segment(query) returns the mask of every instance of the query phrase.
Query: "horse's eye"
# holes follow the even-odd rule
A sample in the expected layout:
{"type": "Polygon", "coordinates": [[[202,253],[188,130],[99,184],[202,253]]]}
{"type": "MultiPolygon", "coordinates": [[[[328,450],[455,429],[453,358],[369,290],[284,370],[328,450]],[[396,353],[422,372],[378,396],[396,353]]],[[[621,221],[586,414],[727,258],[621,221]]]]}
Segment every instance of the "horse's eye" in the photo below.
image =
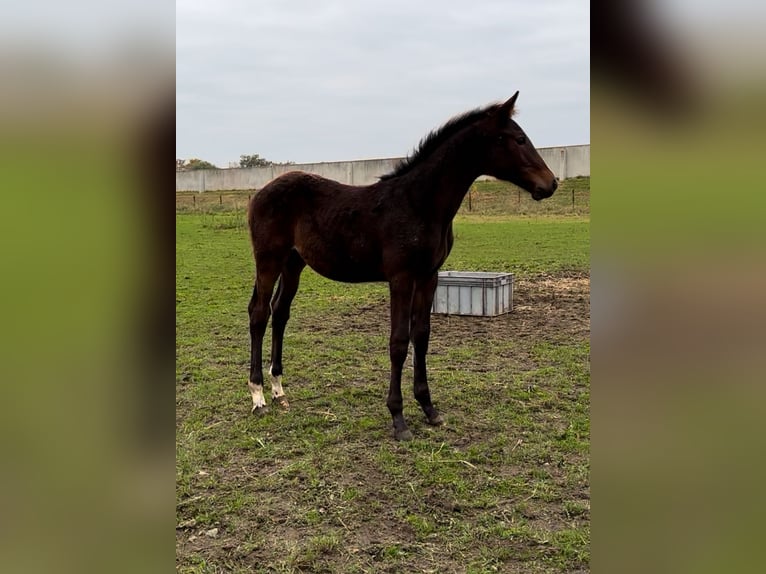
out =
{"type": "Polygon", "coordinates": [[[523,136],[520,137],[516,139],[516,141],[519,145],[524,145],[526,142],[526,138],[523,136]]]}

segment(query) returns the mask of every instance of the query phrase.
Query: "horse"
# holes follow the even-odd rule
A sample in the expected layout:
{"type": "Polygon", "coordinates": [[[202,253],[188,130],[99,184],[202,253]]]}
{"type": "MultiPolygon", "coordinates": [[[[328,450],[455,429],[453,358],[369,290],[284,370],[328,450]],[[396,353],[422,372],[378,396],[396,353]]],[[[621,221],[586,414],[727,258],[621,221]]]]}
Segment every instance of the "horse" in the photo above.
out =
{"type": "Polygon", "coordinates": [[[390,379],[387,401],[396,440],[411,440],[413,436],[404,419],[401,374],[411,341],[414,351],[414,394],[430,425],[441,425],[444,419],[432,403],[427,377],[426,361],[430,332],[430,316],[439,270],[453,247],[452,222],[471,184],[482,174],[517,184],[538,201],[551,196],[559,183],[520,126],[512,119],[518,91],[511,98],[458,115],[424,137],[414,151],[372,185],[352,186],[296,170],[277,177],[253,196],[248,205],[248,222],[255,263],[255,284],[248,308],[251,339],[251,358],[248,385],[252,399],[252,412],[260,414],[268,409],[263,393],[262,344],[268,321],[272,315],[271,384],[272,400],[284,408],[289,407],[282,384],[282,353],[284,333],[302,272],[307,265],[324,277],[341,282],[388,282],[390,297],[390,379]]]}

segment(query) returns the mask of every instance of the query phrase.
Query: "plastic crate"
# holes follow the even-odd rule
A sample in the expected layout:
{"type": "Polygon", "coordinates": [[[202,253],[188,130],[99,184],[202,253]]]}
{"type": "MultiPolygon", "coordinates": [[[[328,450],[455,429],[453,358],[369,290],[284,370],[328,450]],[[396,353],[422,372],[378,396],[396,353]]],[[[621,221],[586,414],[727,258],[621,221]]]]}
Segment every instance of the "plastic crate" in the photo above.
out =
{"type": "Polygon", "coordinates": [[[512,273],[447,271],[438,273],[438,282],[431,313],[454,315],[483,316],[496,316],[512,311],[513,277],[512,273]]]}

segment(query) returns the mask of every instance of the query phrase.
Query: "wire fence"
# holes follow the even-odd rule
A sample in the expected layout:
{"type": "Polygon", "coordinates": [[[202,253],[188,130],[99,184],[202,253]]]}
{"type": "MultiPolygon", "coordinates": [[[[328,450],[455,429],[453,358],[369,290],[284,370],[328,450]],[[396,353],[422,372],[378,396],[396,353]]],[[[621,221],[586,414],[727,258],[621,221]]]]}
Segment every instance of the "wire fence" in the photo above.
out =
{"type": "MultiPolygon", "coordinates": [[[[499,181],[477,181],[472,185],[459,210],[458,214],[485,215],[564,215],[568,214],[583,215],[590,215],[590,177],[575,177],[561,181],[559,187],[552,197],[541,201],[534,201],[528,193],[510,183],[499,181]]],[[[203,193],[193,192],[176,192],[176,209],[178,213],[198,212],[202,213],[233,212],[245,211],[250,198],[258,191],[208,191],[203,193]]]]}
{"type": "Polygon", "coordinates": [[[528,192],[510,183],[499,181],[490,181],[476,182],[472,185],[461,206],[458,214],[495,215],[517,215],[572,214],[584,215],[590,213],[590,177],[577,177],[561,181],[559,187],[552,197],[539,201],[535,201],[528,192]]]}

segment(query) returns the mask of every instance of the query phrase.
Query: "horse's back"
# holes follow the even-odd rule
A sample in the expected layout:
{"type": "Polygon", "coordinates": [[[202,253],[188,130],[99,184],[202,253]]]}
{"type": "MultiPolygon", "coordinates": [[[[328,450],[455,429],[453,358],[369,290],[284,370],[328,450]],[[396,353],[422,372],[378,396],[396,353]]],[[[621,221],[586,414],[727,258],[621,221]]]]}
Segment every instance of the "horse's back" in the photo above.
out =
{"type": "Polygon", "coordinates": [[[300,204],[322,195],[337,193],[340,189],[350,187],[336,181],[313,174],[300,171],[292,171],[281,175],[270,182],[255,194],[251,200],[250,208],[257,216],[261,210],[267,210],[274,205],[283,206],[288,202],[292,205],[300,204]]]}
{"type": "Polygon", "coordinates": [[[248,209],[248,221],[254,245],[271,245],[292,242],[296,224],[302,218],[308,217],[313,218],[327,206],[337,202],[351,187],[317,175],[299,171],[292,171],[281,175],[270,182],[260,190],[251,198],[248,209]]]}

